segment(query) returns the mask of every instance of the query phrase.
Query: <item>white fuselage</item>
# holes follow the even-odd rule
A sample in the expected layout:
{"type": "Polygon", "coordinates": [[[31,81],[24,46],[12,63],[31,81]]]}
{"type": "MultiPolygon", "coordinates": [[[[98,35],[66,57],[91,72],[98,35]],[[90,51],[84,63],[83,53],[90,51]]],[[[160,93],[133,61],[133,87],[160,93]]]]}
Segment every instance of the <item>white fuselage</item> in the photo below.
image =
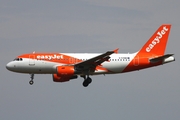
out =
{"type": "MultiPolygon", "coordinates": [[[[16,61],[18,60],[11,61],[11,62],[7,64],[7,68],[12,71],[16,72],[25,73],[44,74],[52,74],[56,73],[56,66],[60,66],[67,65],[59,62],[49,61],[39,59],[23,58],[21,59],[23,60],[16,61]]],[[[117,73],[121,73],[124,69],[133,59],[136,54],[136,53],[132,54],[114,54],[110,55],[111,58],[107,61],[103,62],[100,67],[107,69],[107,70],[111,72],[107,72],[106,70],[101,69],[97,70],[93,73],[91,74],[104,74],[117,73]]],[[[80,60],[85,61],[96,56],[100,55],[101,54],[89,53],[63,53],[61,54],[67,55],[80,60]]],[[[67,58],[69,59],[64,59],[70,63],[70,64],[75,62],[75,59],[67,58]]],[[[139,60],[136,60],[134,63],[135,67],[138,64],[139,60]]]]}

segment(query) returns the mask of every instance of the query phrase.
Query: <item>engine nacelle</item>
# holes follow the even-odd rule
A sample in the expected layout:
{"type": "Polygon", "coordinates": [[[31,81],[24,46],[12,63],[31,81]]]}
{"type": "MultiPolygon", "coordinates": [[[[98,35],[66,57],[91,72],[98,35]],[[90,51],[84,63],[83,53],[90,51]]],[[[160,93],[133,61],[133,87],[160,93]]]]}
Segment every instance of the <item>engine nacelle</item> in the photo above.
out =
{"type": "Polygon", "coordinates": [[[70,80],[71,79],[76,79],[77,77],[78,76],[73,74],[75,73],[74,66],[58,66],[56,69],[57,73],[55,74],[53,74],[53,81],[56,82],[66,82],[70,80]]]}
{"type": "Polygon", "coordinates": [[[53,74],[53,81],[56,82],[66,82],[71,80],[69,79],[75,79],[79,77],[77,75],[69,76],[71,75],[67,76],[69,75],[64,75],[58,76],[57,74],[53,74]]]}
{"type": "Polygon", "coordinates": [[[75,72],[74,67],[75,66],[59,66],[56,68],[57,74],[57,75],[61,75],[59,76],[64,75],[74,75],[75,72]]]}

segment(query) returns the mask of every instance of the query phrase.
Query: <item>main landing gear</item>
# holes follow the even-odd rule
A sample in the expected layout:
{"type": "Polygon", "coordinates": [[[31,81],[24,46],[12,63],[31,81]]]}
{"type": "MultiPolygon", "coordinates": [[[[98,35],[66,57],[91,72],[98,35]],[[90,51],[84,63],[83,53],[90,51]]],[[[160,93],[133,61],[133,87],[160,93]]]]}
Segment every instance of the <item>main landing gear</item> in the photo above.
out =
{"type": "Polygon", "coordinates": [[[85,87],[87,87],[92,81],[92,80],[88,75],[87,79],[86,76],[80,76],[84,78],[84,82],[81,84],[85,87]]]}
{"type": "Polygon", "coordinates": [[[33,82],[34,76],[34,74],[30,74],[31,81],[30,79],[29,84],[32,85],[33,85],[34,81],[33,82]]]}

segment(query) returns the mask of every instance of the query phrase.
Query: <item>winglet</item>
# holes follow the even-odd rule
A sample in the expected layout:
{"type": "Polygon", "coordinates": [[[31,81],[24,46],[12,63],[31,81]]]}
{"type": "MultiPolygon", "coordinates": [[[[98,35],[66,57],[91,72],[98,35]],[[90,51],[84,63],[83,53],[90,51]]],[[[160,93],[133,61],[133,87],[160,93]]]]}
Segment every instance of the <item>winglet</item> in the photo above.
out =
{"type": "Polygon", "coordinates": [[[117,55],[119,48],[118,48],[114,50],[114,54],[115,52],[117,55]]]}

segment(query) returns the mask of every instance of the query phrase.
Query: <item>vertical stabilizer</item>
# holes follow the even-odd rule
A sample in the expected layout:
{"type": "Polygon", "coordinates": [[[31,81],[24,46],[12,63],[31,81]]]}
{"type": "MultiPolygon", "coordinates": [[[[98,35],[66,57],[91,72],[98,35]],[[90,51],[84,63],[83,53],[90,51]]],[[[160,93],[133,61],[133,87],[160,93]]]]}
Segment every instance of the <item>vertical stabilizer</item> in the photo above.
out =
{"type": "Polygon", "coordinates": [[[164,55],[165,49],[166,49],[166,45],[167,43],[170,30],[171,26],[170,24],[164,24],[160,26],[157,30],[146,43],[139,52],[142,53],[146,53],[147,55],[147,53],[159,55],[164,55]]]}

